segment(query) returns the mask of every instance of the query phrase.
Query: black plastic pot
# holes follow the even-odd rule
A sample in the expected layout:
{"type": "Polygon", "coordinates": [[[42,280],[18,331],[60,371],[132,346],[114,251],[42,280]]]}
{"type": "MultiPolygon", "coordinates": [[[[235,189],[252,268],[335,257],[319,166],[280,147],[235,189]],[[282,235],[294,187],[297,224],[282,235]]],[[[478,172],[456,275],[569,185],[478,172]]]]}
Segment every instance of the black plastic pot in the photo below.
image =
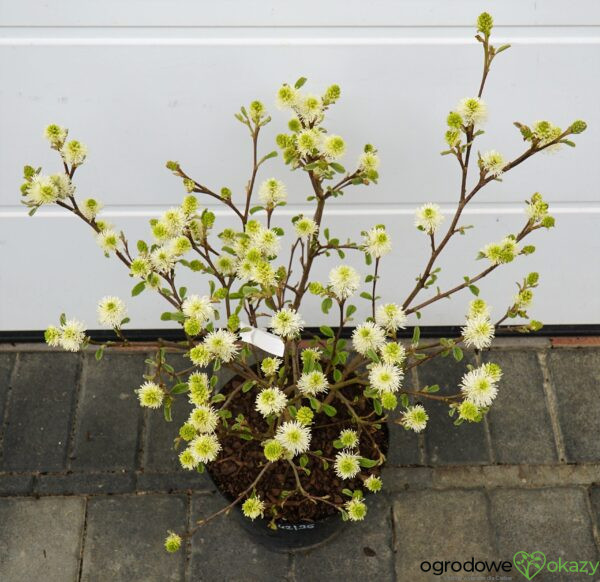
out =
{"type": "Polygon", "coordinates": [[[347,524],[342,519],[340,515],[336,514],[314,522],[292,523],[282,520],[276,520],[277,530],[271,529],[267,520],[258,518],[253,521],[244,516],[237,505],[232,515],[240,525],[252,538],[255,542],[259,543],[271,551],[278,552],[286,552],[309,549],[323,544],[336,536],[347,524]]]}

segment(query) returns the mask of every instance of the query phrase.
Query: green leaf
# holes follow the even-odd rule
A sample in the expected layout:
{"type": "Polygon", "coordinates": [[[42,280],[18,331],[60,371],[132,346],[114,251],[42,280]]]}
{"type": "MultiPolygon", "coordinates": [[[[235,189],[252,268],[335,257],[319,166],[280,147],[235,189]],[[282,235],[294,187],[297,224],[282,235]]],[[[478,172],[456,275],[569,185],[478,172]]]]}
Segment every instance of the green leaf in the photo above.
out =
{"type": "Polygon", "coordinates": [[[250,209],[250,214],[252,215],[264,209],[262,206],[254,206],[254,207],[250,209]]]}
{"type": "Polygon", "coordinates": [[[371,301],[373,297],[372,296],[372,295],[366,292],[361,292],[360,295],[360,297],[368,300],[371,301]]]}
{"type": "Polygon", "coordinates": [[[277,157],[278,153],[276,150],[272,151],[268,154],[263,157],[261,161],[262,162],[263,162],[269,159],[277,157]]]}
{"type": "Polygon", "coordinates": [[[373,404],[375,412],[379,415],[381,415],[383,411],[382,404],[379,398],[375,398],[374,400],[373,398],[373,404]]]}
{"type": "Polygon", "coordinates": [[[243,384],[242,388],[242,392],[245,393],[249,391],[256,383],[256,382],[252,380],[248,380],[243,384]]]}
{"type": "Polygon", "coordinates": [[[330,338],[334,338],[334,333],[332,329],[328,326],[321,326],[320,328],[320,332],[325,336],[330,338]]]}
{"type": "Polygon", "coordinates": [[[144,281],[140,282],[134,286],[131,292],[131,296],[135,296],[139,295],[142,291],[144,291],[146,285],[144,281]]]}
{"type": "Polygon", "coordinates": [[[374,350],[373,349],[369,349],[367,352],[367,356],[374,362],[379,364],[380,360],[378,356],[374,350]]]}
{"type": "Polygon", "coordinates": [[[346,170],[345,169],[341,164],[333,162],[330,162],[330,167],[334,169],[336,172],[341,173],[345,173],[346,170]]]}
{"type": "Polygon", "coordinates": [[[102,359],[104,351],[105,346],[104,345],[102,346],[96,350],[95,354],[95,358],[98,362],[99,361],[102,359]]]}
{"type": "Polygon", "coordinates": [[[170,321],[171,319],[171,313],[169,312],[163,312],[160,317],[161,320],[164,321],[170,321]]]}
{"type": "Polygon", "coordinates": [[[477,286],[473,285],[469,285],[469,290],[476,296],[480,295],[479,294],[479,289],[477,286]]]}
{"type": "Polygon", "coordinates": [[[457,346],[454,346],[452,350],[453,356],[456,361],[461,361],[463,358],[463,352],[461,348],[457,346]]]}
{"type": "Polygon", "coordinates": [[[333,301],[331,297],[326,297],[323,301],[322,300],[321,309],[324,314],[328,314],[333,304],[333,301]]]}
{"type": "Polygon", "coordinates": [[[414,345],[418,345],[420,338],[420,327],[418,326],[417,325],[414,329],[412,339],[412,344],[414,345]]]}
{"type": "Polygon", "coordinates": [[[378,461],[373,460],[362,457],[361,457],[359,462],[362,467],[365,468],[371,468],[377,465],[378,461]]]}
{"type": "Polygon", "coordinates": [[[168,398],[166,398],[164,403],[163,414],[164,412],[164,417],[167,422],[171,422],[172,421],[171,408],[172,403],[172,399],[168,398]]]}
{"type": "Polygon", "coordinates": [[[307,79],[308,78],[302,77],[300,77],[295,83],[294,87],[297,89],[299,89],[306,83],[307,79]]]}
{"type": "Polygon", "coordinates": [[[138,240],[137,243],[137,248],[140,253],[144,253],[148,251],[148,247],[145,241],[141,240],[138,240]]]}
{"type": "Polygon", "coordinates": [[[350,318],[357,310],[356,306],[352,305],[348,305],[346,312],[346,318],[350,318]]]}
{"type": "Polygon", "coordinates": [[[190,389],[187,383],[178,383],[172,388],[171,393],[174,394],[181,394],[186,392],[190,389]]]}
{"type": "Polygon", "coordinates": [[[336,408],[328,404],[323,404],[322,407],[323,412],[328,416],[331,417],[336,416],[337,412],[336,408]]]}
{"type": "Polygon", "coordinates": [[[300,456],[299,461],[300,466],[303,468],[307,466],[309,460],[307,455],[305,454],[304,454],[300,456]]]}
{"type": "Polygon", "coordinates": [[[333,378],[336,383],[341,381],[342,377],[342,373],[337,367],[333,372],[333,378]]]}

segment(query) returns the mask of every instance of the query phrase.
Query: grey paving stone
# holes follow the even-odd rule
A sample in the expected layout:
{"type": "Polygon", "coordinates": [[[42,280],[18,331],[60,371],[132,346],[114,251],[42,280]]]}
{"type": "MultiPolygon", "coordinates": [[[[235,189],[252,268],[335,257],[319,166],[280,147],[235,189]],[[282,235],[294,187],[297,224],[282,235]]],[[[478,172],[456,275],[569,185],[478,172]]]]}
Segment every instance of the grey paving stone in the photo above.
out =
{"type": "MultiPolygon", "coordinates": [[[[428,425],[424,432],[428,462],[433,465],[486,463],[490,462],[483,423],[464,423],[460,426],[454,426],[453,419],[448,416],[448,406],[431,400],[423,399],[423,404],[427,410],[430,418],[428,425]]],[[[466,371],[468,363],[474,364],[473,355],[465,351],[465,356],[461,362],[456,362],[451,356],[444,358],[438,357],[418,367],[419,382],[421,387],[437,384],[441,387],[438,395],[453,394],[458,392],[461,379],[466,371]]]]}
{"type": "MultiPolygon", "coordinates": [[[[146,437],[144,445],[143,469],[149,471],[183,471],[178,460],[178,451],[173,450],[173,442],[178,435],[179,429],[189,416],[193,408],[189,402],[187,394],[177,395],[172,407],[172,422],[166,422],[162,410],[148,410],[146,421],[146,437]]],[[[179,355],[168,354],[168,363],[174,366],[176,371],[181,371],[190,367],[191,363],[189,359],[179,355]]]]}
{"type": "MultiPolygon", "coordinates": [[[[221,515],[198,530],[192,540],[191,569],[191,580],[206,582],[249,582],[278,581],[286,579],[288,559],[285,554],[273,553],[253,541],[249,536],[236,522],[232,515],[221,515]]],[[[199,519],[204,518],[228,504],[218,492],[204,495],[193,495],[192,524],[199,519]]]]}
{"type": "Polygon", "coordinates": [[[10,379],[16,357],[16,354],[12,353],[0,353],[0,436],[2,433],[2,425],[4,414],[6,401],[9,389],[10,379]]]}
{"type": "Polygon", "coordinates": [[[81,538],[83,533],[85,500],[81,498],[69,497],[57,497],[40,499],[26,498],[12,499],[7,497],[0,500],[0,580],[13,582],[40,580],[46,582],[76,582],[78,577],[81,538]]]}
{"type": "Polygon", "coordinates": [[[102,474],[78,473],[72,473],[64,475],[40,475],[36,484],[35,493],[43,495],[53,495],[62,494],[66,495],[101,494],[111,494],[131,492],[135,490],[135,474],[132,472],[123,472],[121,473],[106,473],[102,474]]]}
{"type": "Polygon", "coordinates": [[[392,531],[391,508],[389,500],[383,494],[369,498],[368,514],[364,522],[347,524],[339,535],[325,545],[306,552],[297,552],[294,557],[294,574],[296,580],[342,580],[346,581],[383,580],[392,580],[394,575],[393,552],[391,545],[393,536],[392,531]]]}
{"type": "Polygon", "coordinates": [[[166,492],[192,490],[195,491],[206,491],[214,489],[214,486],[206,473],[200,474],[196,471],[176,471],[178,472],[160,473],[156,473],[142,472],[137,475],[137,482],[136,489],[139,491],[145,491],[166,492]]]}
{"type": "Polygon", "coordinates": [[[426,573],[421,570],[421,562],[426,561],[460,561],[469,560],[473,557],[477,560],[499,559],[494,540],[493,530],[488,517],[488,503],[485,494],[479,491],[447,490],[449,491],[413,491],[397,494],[394,506],[394,514],[396,537],[396,571],[397,579],[415,582],[434,580],[438,578],[431,572],[426,573]]]}
{"type": "Polygon", "coordinates": [[[416,489],[431,488],[434,470],[427,467],[398,467],[384,466],[382,477],[384,485],[384,490],[390,492],[396,492],[403,491],[407,489],[416,489]]]}
{"type": "Polygon", "coordinates": [[[186,500],[185,496],[165,495],[122,496],[93,497],[88,500],[87,524],[81,580],[87,582],[126,582],[133,581],[156,582],[179,582],[184,579],[185,551],[180,551],[175,554],[167,554],[163,546],[168,529],[180,532],[186,529],[186,500]]]}
{"type": "Polygon", "coordinates": [[[565,349],[548,351],[547,360],[551,382],[556,392],[558,404],[558,415],[563,435],[568,461],[600,461],[600,440],[597,436],[600,432],[600,349],[565,349]]]}
{"type": "Polygon", "coordinates": [[[503,369],[503,376],[499,385],[498,395],[491,408],[488,417],[493,448],[496,462],[503,463],[540,463],[557,461],[558,459],[550,417],[548,413],[543,385],[543,377],[536,351],[510,350],[503,351],[493,350],[482,354],[484,361],[497,363],[503,369]]]}
{"type": "Polygon", "coordinates": [[[70,466],[75,470],[99,470],[134,469],[136,463],[142,414],[135,392],[143,382],[146,355],[142,353],[122,353],[114,352],[105,354],[100,362],[95,361],[93,354],[85,354],[84,371],[77,415],[74,455],[70,466]]]}
{"type": "MultiPolygon", "coordinates": [[[[552,489],[499,489],[491,493],[491,515],[494,524],[500,552],[503,556],[511,557],[518,551],[530,552],[538,551],[545,554],[547,562],[562,560],[598,560],[598,550],[594,543],[593,532],[586,499],[587,492],[581,488],[556,488],[552,489]]],[[[544,571],[542,580],[562,580],[581,579],[544,571]]]]}
{"type": "Polygon", "coordinates": [[[24,495],[31,493],[33,482],[33,476],[25,474],[18,474],[13,475],[9,474],[0,475],[0,496],[24,495]]]}
{"type": "Polygon", "coordinates": [[[389,448],[387,456],[387,464],[390,466],[413,466],[421,464],[421,460],[419,446],[419,436],[412,431],[407,430],[391,420],[388,424],[390,440],[389,448]]]}
{"type": "Polygon", "coordinates": [[[5,428],[4,441],[3,470],[20,471],[55,471],[65,468],[66,456],[78,370],[80,366],[80,356],[76,354],[56,353],[22,353],[14,378],[11,394],[8,422],[5,428]]]}

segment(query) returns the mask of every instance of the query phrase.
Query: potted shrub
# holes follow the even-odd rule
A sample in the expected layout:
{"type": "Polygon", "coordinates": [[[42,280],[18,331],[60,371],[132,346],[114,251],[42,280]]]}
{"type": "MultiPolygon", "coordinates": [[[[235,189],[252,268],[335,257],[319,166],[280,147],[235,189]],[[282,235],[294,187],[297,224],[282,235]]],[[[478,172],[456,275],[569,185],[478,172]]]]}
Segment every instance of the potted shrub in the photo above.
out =
{"type": "MultiPolygon", "coordinates": [[[[137,391],[141,406],[162,410],[169,422],[173,406],[189,407],[189,419],[181,426],[175,445],[182,467],[191,471],[208,471],[227,500],[220,511],[198,523],[198,527],[236,506],[257,537],[279,549],[311,545],[329,536],[345,520],[360,521],[368,514],[368,496],[382,489],[381,470],[388,448],[386,423],[391,416],[407,430],[419,432],[427,426],[429,401],[445,404],[457,424],[481,421],[494,401],[502,373],[498,365],[467,366],[460,387],[429,386],[415,393],[402,385],[406,371],[440,355],[462,360],[462,345],[479,350],[489,347],[499,325],[516,318],[513,328],[526,333],[542,327],[527,315],[539,274],[526,274],[500,320],[492,321],[487,303],[478,294],[477,282],[500,267],[535,251],[528,238],[537,230],[555,226],[547,204],[537,192],[526,203],[523,227],[478,251],[484,267],[445,290],[436,286],[438,258],[455,236],[466,232],[462,211],[486,185],[538,153],[572,145],[571,136],[585,131],[586,123],[577,120],[563,130],[547,120],[515,124],[525,145],[522,154],[509,161],[496,151],[476,150],[487,111],[482,95],[492,63],[509,45],[495,47],[489,42],[493,19],[485,12],[478,17],[476,38],[483,48],[483,71],[478,93],[464,99],[448,114],[444,155],[454,159],[462,179],[456,209],[448,220],[435,203],[417,208],[415,223],[432,252],[406,299],[384,303],[377,295],[380,267],[391,247],[392,237],[384,225],[375,225],[354,242],[328,230],[322,216],[328,200],[345,195],[348,190],[377,183],[379,167],[378,149],[367,143],[356,165],[348,172],[340,161],[347,148],[343,138],[325,129],[326,112],[340,99],[340,88],[333,84],[321,96],[303,93],[304,78],[278,88],[277,105],[292,114],[286,131],[276,137],[285,165],[307,176],[311,213],[294,216],[286,228],[292,244],[288,254],[280,251],[284,229],[274,223],[278,209],[286,204],[286,186],[278,178],[260,179],[264,166],[277,152],[263,154],[259,146],[260,131],[271,119],[262,103],[256,100],[235,115],[250,134],[254,163],[244,195],[206,185],[192,177],[174,160],[166,166],[181,182],[185,190],[182,203],[150,221],[151,237],[133,244],[101,216],[101,202],[76,195],[75,173],[86,160],[87,148],[79,141],[69,140],[65,127],[48,125],[45,135],[62,160],[62,171],[48,176],[26,165],[21,195],[32,215],[43,204],[56,204],[88,223],[105,255],[117,257],[134,280],[133,297],[145,291],[159,293],[170,306],[160,319],[178,322],[185,338],[181,341],[158,341],[150,371],[137,391]],[[425,308],[466,288],[474,294],[460,336],[422,343],[417,325],[409,342],[398,341],[409,316],[419,316],[425,308]],[[324,323],[317,334],[304,334],[303,300],[310,294],[320,297],[324,323]],[[238,228],[218,229],[213,211],[202,209],[202,199],[219,201],[237,218],[238,228]],[[326,254],[340,257],[326,281],[314,281],[311,267],[326,254]],[[176,274],[182,268],[198,273],[198,290],[177,285],[176,274]],[[191,360],[186,370],[176,370],[168,361],[173,352],[183,353],[191,360]],[[369,315],[364,321],[354,321],[357,300],[367,300],[369,315]],[[366,276],[353,267],[346,254],[364,256],[366,276]],[[216,389],[221,367],[229,368],[232,379],[216,389]]],[[[128,344],[124,325],[129,322],[123,300],[106,296],[98,303],[99,322],[115,331],[115,340],[99,343],[86,336],[84,324],[64,316],[44,333],[48,344],[73,351],[98,343],[97,359],[108,349],[128,344]]],[[[177,551],[182,537],[171,532],[164,543],[169,551],[177,551]]]]}

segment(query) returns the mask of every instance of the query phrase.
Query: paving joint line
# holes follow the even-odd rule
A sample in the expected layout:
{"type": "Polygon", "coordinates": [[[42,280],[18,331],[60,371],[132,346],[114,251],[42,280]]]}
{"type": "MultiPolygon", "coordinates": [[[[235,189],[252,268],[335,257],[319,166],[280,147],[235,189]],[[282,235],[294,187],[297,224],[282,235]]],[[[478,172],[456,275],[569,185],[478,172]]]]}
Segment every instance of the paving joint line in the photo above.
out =
{"type": "Polygon", "coordinates": [[[543,380],[543,388],[546,399],[547,410],[550,417],[558,459],[562,463],[566,463],[568,459],[558,415],[558,402],[555,390],[551,380],[550,373],[547,362],[547,355],[546,351],[537,352],[537,358],[542,372],[543,380]]]}
{"type": "Polygon", "coordinates": [[[9,383],[4,408],[4,413],[0,423],[0,468],[3,464],[4,460],[4,441],[6,429],[8,425],[9,413],[12,398],[13,386],[20,366],[21,358],[21,353],[17,352],[9,377],[9,383]]]}

